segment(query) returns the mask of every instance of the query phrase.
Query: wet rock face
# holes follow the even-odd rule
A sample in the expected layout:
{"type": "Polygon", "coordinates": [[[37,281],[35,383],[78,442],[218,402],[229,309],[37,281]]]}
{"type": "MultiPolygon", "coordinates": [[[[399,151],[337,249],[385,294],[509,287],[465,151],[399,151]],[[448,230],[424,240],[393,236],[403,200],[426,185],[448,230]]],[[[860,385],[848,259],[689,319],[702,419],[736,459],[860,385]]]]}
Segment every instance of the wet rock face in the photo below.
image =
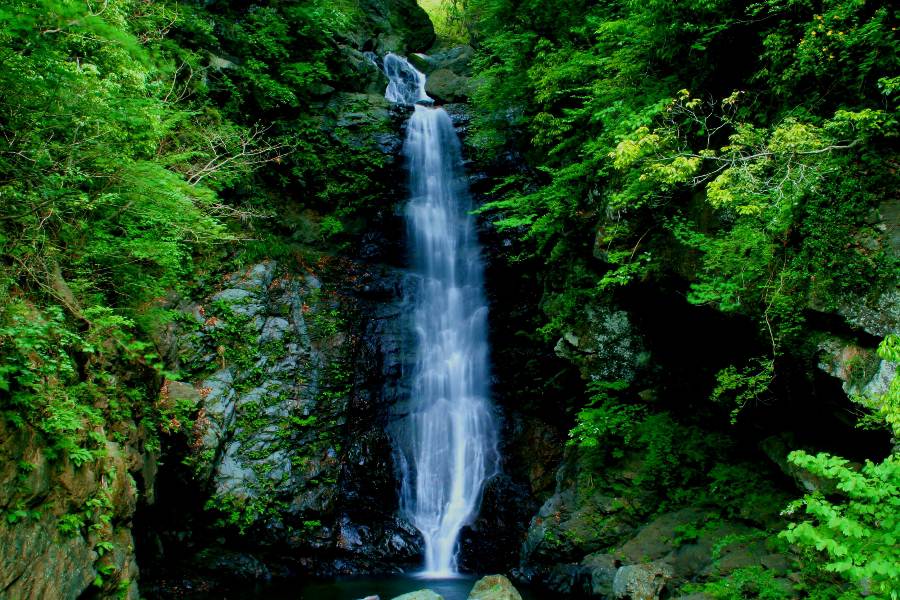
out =
{"type": "Polygon", "coordinates": [[[93,587],[96,599],[121,598],[119,586],[127,599],[137,599],[138,574],[131,529],[131,520],[138,502],[138,483],[147,490],[152,489],[152,468],[144,465],[154,459],[142,451],[143,436],[138,426],[119,443],[107,442],[105,457],[77,466],[64,457],[50,462],[45,454],[46,441],[35,432],[25,428],[10,428],[0,419],[0,513],[5,515],[0,524],[0,598],[37,600],[47,598],[66,600],[80,598],[104,569],[111,574],[104,577],[102,587],[93,587]],[[95,510],[86,510],[86,506],[97,506],[95,510]]]}
{"type": "Polygon", "coordinates": [[[585,308],[585,317],[580,327],[566,332],[559,340],[555,348],[557,355],[574,363],[579,369],[585,379],[632,382],[642,368],[648,364],[649,356],[643,346],[641,333],[635,329],[628,312],[600,305],[593,305],[585,308]]]}
{"type": "Polygon", "coordinates": [[[550,497],[532,520],[522,550],[523,564],[540,565],[550,565],[561,562],[577,562],[585,555],[619,542],[634,528],[629,519],[619,514],[621,507],[614,498],[587,490],[567,488],[550,497]]]}
{"type": "MultiPolygon", "coordinates": [[[[239,568],[248,578],[255,572],[262,578],[280,566],[269,564],[274,553],[292,557],[293,569],[323,574],[389,571],[406,562],[415,562],[421,543],[418,532],[394,516],[398,501],[391,443],[387,433],[391,406],[406,394],[402,377],[411,343],[403,312],[398,307],[402,273],[388,268],[325,257],[317,265],[263,262],[225,277],[215,292],[201,302],[181,302],[183,328],[171,352],[181,370],[197,373],[192,383],[168,382],[164,392],[196,404],[199,416],[193,435],[195,444],[186,457],[194,479],[206,482],[205,508],[221,522],[234,524],[246,534],[239,564],[260,561],[266,568],[239,568]]],[[[194,565],[203,572],[211,564],[234,560],[234,549],[219,542],[200,552],[206,543],[199,539],[194,565]]],[[[176,503],[179,499],[168,496],[160,502],[176,503]]],[[[206,536],[216,539],[215,527],[206,536]]]]}
{"type": "Polygon", "coordinates": [[[537,503],[527,486],[518,483],[508,475],[498,475],[486,482],[481,505],[477,518],[471,525],[464,528],[460,535],[460,567],[465,571],[478,573],[506,571],[518,563],[520,549],[530,519],[537,507],[537,503]]]}
{"type": "Polygon", "coordinates": [[[349,381],[321,381],[327,368],[338,369],[341,356],[333,351],[348,341],[338,318],[331,315],[340,306],[315,276],[282,273],[272,260],[226,278],[224,289],[212,295],[203,307],[203,320],[186,341],[194,352],[187,360],[215,369],[197,382],[203,413],[198,433],[203,439],[195,457],[197,472],[210,481],[215,496],[245,502],[271,495],[292,495],[291,510],[299,513],[328,510],[333,500],[332,495],[307,484],[318,477],[336,480],[339,470],[339,440],[325,433],[341,424],[348,399],[343,393],[349,381]]]}

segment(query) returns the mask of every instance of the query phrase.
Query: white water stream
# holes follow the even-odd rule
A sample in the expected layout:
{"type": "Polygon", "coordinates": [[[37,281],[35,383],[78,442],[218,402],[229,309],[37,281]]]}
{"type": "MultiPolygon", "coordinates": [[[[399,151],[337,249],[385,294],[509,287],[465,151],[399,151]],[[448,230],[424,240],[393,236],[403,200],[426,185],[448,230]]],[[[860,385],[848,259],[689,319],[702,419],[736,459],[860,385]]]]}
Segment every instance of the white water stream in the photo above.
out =
{"type": "Polygon", "coordinates": [[[497,429],[489,399],[489,362],[487,334],[487,308],[483,291],[483,268],[462,164],[460,143],[446,110],[423,105],[433,103],[425,91],[425,77],[403,58],[389,53],[384,60],[384,70],[390,81],[386,94],[388,101],[414,106],[403,147],[410,174],[410,197],[406,211],[417,289],[409,291],[417,336],[416,365],[412,376],[410,411],[398,430],[398,457],[402,476],[401,509],[405,517],[422,533],[425,541],[425,576],[440,577],[456,574],[459,531],[477,516],[483,484],[497,469],[497,429]]]}

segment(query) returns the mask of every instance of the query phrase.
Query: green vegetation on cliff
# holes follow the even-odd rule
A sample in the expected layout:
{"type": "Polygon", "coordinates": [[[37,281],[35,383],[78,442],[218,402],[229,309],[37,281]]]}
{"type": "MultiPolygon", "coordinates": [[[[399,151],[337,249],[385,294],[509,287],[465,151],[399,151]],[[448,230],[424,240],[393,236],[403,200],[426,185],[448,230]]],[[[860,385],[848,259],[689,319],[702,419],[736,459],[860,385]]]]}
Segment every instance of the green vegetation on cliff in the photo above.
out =
{"type": "Polygon", "coordinates": [[[102,424],[104,410],[95,407],[102,396],[108,417],[125,418],[133,407],[151,416],[152,406],[134,400],[147,392],[105,371],[118,360],[158,372],[160,365],[144,340],[145,333],[168,317],[154,308],[170,292],[184,287],[206,261],[233,259],[236,241],[266,234],[253,226],[260,218],[272,215],[278,197],[300,191],[312,206],[328,212],[368,187],[364,170],[333,175],[341,147],[322,133],[309,105],[333,77],[336,49],[329,35],[355,15],[342,13],[330,3],[305,3],[255,10],[245,16],[168,3],[114,2],[93,7],[81,2],[49,1],[36,3],[20,2],[0,10],[0,52],[7,67],[0,76],[4,145],[0,166],[3,173],[0,290],[2,295],[3,359],[0,386],[10,394],[2,407],[7,418],[37,426],[74,455],[89,429],[102,424]],[[214,53],[238,52],[243,46],[254,49],[241,68],[214,53]],[[297,46],[304,48],[305,61],[285,61],[297,46]],[[254,174],[261,165],[269,165],[263,175],[254,174]]]}
{"type": "MultiPolygon", "coordinates": [[[[382,75],[359,51],[369,39],[389,50],[426,47],[433,39],[425,15],[411,2],[358,3],[303,0],[256,5],[232,3],[52,0],[15,0],[0,7],[0,267],[0,421],[19,437],[10,437],[11,484],[4,464],[0,519],[14,527],[31,518],[42,541],[41,518],[58,518],[60,536],[83,541],[100,558],[93,567],[100,596],[136,592],[129,574],[102,558],[112,550],[112,520],[128,529],[138,492],[124,467],[112,474],[119,446],[150,461],[179,435],[190,443],[198,406],[191,400],[167,398],[165,381],[179,378],[156,343],[176,318],[172,298],[208,295],[217,277],[260,259],[290,257],[302,263],[308,252],[339,251],[365,222],[359,217],[382,210],[386,193],[376,176],[383,170],[386,155],[358,133],[383,129],[387,111],[364,94],[336,94],[337,88],[357,92],[368,85],[383,95],[382,75]],[[110,486],[125,486],[135,498],[81,512],[77,492],[57,484],[70,468],[97,487],[96,499],[110,486]],[[385,116],[336,126],[343,114],[376,110],[385,116]],[[36,468],[35,447],[53,466],[36,468]],[[28,484],[32,480],[50,480],[51,491],[28,484]]],[[[82,557],[62,544],[60,568],[70,573],[72,590],[46,589],[47,598],[80,595],[82,557]]],[[[35,593],[34,573],[23,577],[3,567],[3,594],[35,593]]],[[[134,563],[130,535],[116,540],[116,555],[134,563]]],[[[31,546],[36,561],[44,550],[32,539],[31,546]]],[[[3,549],[15,553],[15,542],[4,538],[3,549]]],[[[152,497],[152,472],[142,491],[152,497]]],[[[23,560],[3,553],[1,562],[23,560]]]]}
{"type": "MultiPolygon", "coordinates": [[[[710,401],[690,406],[708,419],[723,411],[739,423],[748,411],[777,402],[798,362],[814,370],[821,343],[822,315],[835,315],[863,337],[885,338],[878,360],[872,346],[839,369],[865,426],[892,430],[896,442],[900,405],[896,377],[897,280],[896,199],[900,97],[896,7],[887,2],[850,0],[635,2],[467,0],[464,19],[478,51],[475,145],[485,161],[520,152],[526,165],[496,182],[492,200],[480,210],[516,242],[513,260],[539,271],[546,319],[540,333],[566,350],[584,343],[585,322],[601,321],[584,308],[622,300],[651,287],[673,289],[690,303],[751,323],[758,334],[743,341],[748,349],[722,353],[734,356],[698,394],[710,401]],[[881,386],[865,387],[880,366],[887,380],[881,386]]],[[[789,459],[794,468],[837,484],[831,493],[815,492],[786,508],[790,526],[781,537],[806,554],[802,593],[895,598],[900,591],[900,481],[896,454],[875,456],[861,468],[831,455],[796,452],[789,459]],[[854,586],[828,588],[843,578],[854,586]]],[[[722,488],[710,468],[715,451],[728,448],[728,438],[701,440],[711,435],[696,428],[687,408],[678,417],[636,392],[647,382],[617,381],[590,367],[581,369],[594,393],[578,414],[572,442],[597,457],[597,478],[618,457],[644,454],[642,477],[666,488],[660,494],[673,502],[699,482],[722,488]]],[[[736,584],[706,591],[716,597],[744,597],[736,584]]],[[[774,432],[803,424],[769,424],[774,432]]],[[[745,594],[769,597],[750,585],[745,594]]]]}

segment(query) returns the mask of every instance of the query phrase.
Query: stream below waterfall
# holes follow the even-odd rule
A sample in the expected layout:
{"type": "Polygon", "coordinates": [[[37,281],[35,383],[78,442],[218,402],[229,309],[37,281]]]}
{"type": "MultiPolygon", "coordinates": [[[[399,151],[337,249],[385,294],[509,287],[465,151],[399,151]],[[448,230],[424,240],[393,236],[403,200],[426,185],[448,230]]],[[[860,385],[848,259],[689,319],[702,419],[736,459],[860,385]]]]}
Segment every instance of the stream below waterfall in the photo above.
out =
{"type": "MultiPolygon", "coordinates": [[[[367,576],[338,578],[329,580],[289,581],[267,584],[259,584],[246,587],[234,587],[225,593],[206,594],[198,591],[187,596],[193,600],[357,600],[371,596],[379,596],[381,600],[389,600],[403,594],[424,589],[429,589],[442,596],[444,600],[466,600],[477,578],[466,576],[442,579],[426,579],[405,575],[390,575],[386,576],[367,576]]],[[[547,600],[557,596],[516,584],[516,588],[524,600],[547,600]]]]}

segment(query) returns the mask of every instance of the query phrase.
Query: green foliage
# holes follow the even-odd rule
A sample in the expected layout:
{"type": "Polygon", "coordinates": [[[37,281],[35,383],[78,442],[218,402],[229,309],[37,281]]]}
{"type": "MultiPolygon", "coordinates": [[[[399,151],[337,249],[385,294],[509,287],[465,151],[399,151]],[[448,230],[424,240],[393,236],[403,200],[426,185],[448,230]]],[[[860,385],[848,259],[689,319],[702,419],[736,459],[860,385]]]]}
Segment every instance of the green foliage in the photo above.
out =
{"type": "Polygon", "coordinates": [[[809,494],[789,506],[787,512],[791,514],[803,510],[800,523],[791,523],[781,535],[787,540],[813,552],[822,560],[820,569],[839,574],[879,598],[897,598],[900,593],[900,473],[900,461],[897,456],[892,456],[878,464],[868,461],[859,470],[852,468],[848,460],[822,453],[814,456],[797,450],[788,456],[791,462],[819,477],[835,481],[841,498],[831,500],[820,493],[809,494]]]}
{"type": "Polygon", "coordinates": [[[594,381],[589,384],[591,398],[587,405],[578,413],[575,427],[571,430],[569,443],[587,451],[593,457],[596,469],[629,456],[640,456],[640,470],[634,479],[636,485],[659,491],[672,497],[677,496],[703,479],[723,442],[718,436],[703,431],[697,427],[679,422],[669,412],[651,412],[646,405],[625,401],[623,392],[629,387],[625,382],[594,381]]]}
{"type": "Polygon", "coordinates": [[[87,447],[92,441],[87,434],[88,430],[102,422],[102,414],[92,406],[91,400],[98,387],[79,378],[79,367],[71,353],[78,352],[92,352],[85,338],[69,329],[61,309],[54,306],[43,316],[21,301],[11,303],[0,310],[0,345],[5,361],[0,370],[0,388],[6,392],[0,402],[4,417],[14,425],[23,426],[26,422],[35,424],[47,437],[50,443],[48,450],[54,453],[64,453],[77,466],[94,459],[94,453],[87,447]]]}
{"type": "Polygon", "coordinates": [[[719,436],[704,431],[697,426],[681,424],[668,413],[650,414],[640,425],[637,445],[643,460],[642,470],[636,482],[658,490],[664,490],[673,496],[697,483],[707,471],[711,462],[715,460],[724,445],[719,436]]]}
{"type": "Polygon", "coordinates": [[[767,570],[760,566],[738,568],[727,576],[715,581],[703,584],[690,584],[684,588],[686,592],[695,593],[702,593],[716,600],[742,600],[746,598],[757,598],[761,600],[785,600],[794,597],[792,591],[781,582],[777,581],[772,571],[767,570]]]}
{"type": "Polygon", "coordinates": [[[7,524],[13,524],[30,519],[38,519],[42,516],[40,511],[27,508],[23,502],[18,502],[13,506],[9,507],[0,512],[0,514],[7,524]]]}
{"type": "MultiPolygon", "coordinates": [[[[540,265],[546,323],[540,330],[550,340],[584,320],[584,304],[641,281],[663,286],[683,277],[688,302],[752,319],[765,350],[719,370],[708,391],[713,406],[722,406],[734,422],[744,408],[777,400],[771,388],[787,355],[805,350],[804,325],[810,307],[824,312],[868,302],[896,286],[897,260],[874,214],[896,191],[897,85],[896,10],[887,2],[769,0],[750,4],[709,1],[643,3],[469,0],[468,7],[478,42],[475,145],[489,158],[511,150],[520,152],[527,167],[496,183],[494,197],[481,211],[494,214],[496,227],[519,238],[515,260],[540,265]],[[729,49],[741,46],[741,60],[729,49]]],[[[590,399],[580,411],[569,442],[598,457],[597,468],[632,453],[643,458],[639,480],[665,483],[669,494],[716,507],[728,518],[750,518],[757,506],[778,505],[782,498],[752,467],[723,463],[706,434],[626,395],[626,390],[602,382],[589,389],[590,399]]],[[[855,497],[805,499],[809,520],[792,530],[792,542],[825,552],[828,568],[868,588],[889,580],[884,564],[896,564],[895,458],[869,465],[853,477],[855,497]],[[834,516],[859,522],[863,528],[842,533],[834,516]]],[[[791,597],[768,572],[752,567],[702,589],[717,598],[791,597]]],[[[866,420],[898,428],[897,380],[882,397],[858,399],[872,415],[866,420]]],[[[837,598],[835,573],[812,570],[805,574],[806,593],[837,598]]],[[[838,463],[802,464],[815,472],[840,470],[849,483],[853,471],[838,463]]],[[[896,361],[895,336],[882,342],[881,357],[896,361]]]]}
{"type": "Polygon", "coordinates": [[[58,521],[57,526],[59,533],[65,537],[70,537],[81,534],[85,524],[84,517],[80,514],[74,514],[70,513],[62,515],[58,521]]]}
{"type": "MultiPolygon", "coordinates": [[[[544,2],[514,3],[507,0],[470,0],[468,6],[479,42],[476,138],[485,154],[523,148],[529,168],[496,186],[496,198],[481,210],[497,213],[496,227],[521,232],[524,250],[549,264],[540,274],[545,283],[546,334],[557,334],[578,317],[583,298],[670,272],[672,236],[699,262],[687,296],[690,302],[749,316],[759,323],[760,336],[772,345],[772,362],[794,343],[808,304],[830,310],[844,302],[890,288],[897,261],[870,222],[872,210],[896,188],[891,146],[899,131],[891,77],[899,63],[888,24],[894,18],[885,3],[772,1],[747,5],[715,1],[622,3],[544,2]],[[747,59],[736,64],[726,49],[738,42],[747,59]]],[[[747,389],[759,390],[760,376],[747,389]]]]}
{"type": "Polygon", "coordinates": [[[615,396],[627,388],[627,383],[620,381],[609,382],[603,381],[593,381],[588,386],[591,396],[585,407],[578,413],[576,426],[569,432],[570,444],[576,444],[584,448],[607,448],[615,458],[623,457],[623,450],[633,443],[637,426],[645,415],[644,406],[624,404],[615,396]]]}
{"type": "Polygon", "coordinates": [[[243,534],[249,531],[253,527],[263,523],[280,520],[288,506],[286,502],[277,499],[270,490],[260,490],[258,495],[251,497],[240,497],[232,495],[213,496],[206,502],[205,509],[217,515],[216,526],[228,529],[232,528],[243,534]]]}
{"type": "Polygon", "coordinates": [[[370,182],[383,161],[375,150],[323,131],[320,102],[325,86],[346,69],[332,37],[357,26],[362,15],[355,2],[289,2],[268,7],[185,4],[124,0],[97,8],[75,0],[15,1],[0,9],[0,56],[7,67],[0,74],[0,130],[5,141],[0,158],[0,415],[14,426],[32,426],[47,437],[49,453],[80,466],[103,455],[107,431],[118,441],[137,421],[146,426],[149,450],[159,450],[162,437],[190,424],[192,407],[156,400],[160,384],[169,376],[148,335],[163,328],[173,316],[159,305],[174,290],[185,291],[196,272],[229,260],[247,260],[257,249],[253,237],[267,240],[265,255],[293,256],[297,242],[259,219],[284,208],[280,198],[308,197],[307,206],[323,214],[320,236],[344,243],[360,210],[376,210],[381,191],[370,182]]]}
{"type": "Polygon", "coordinates": [[[471,24],[469,17],[467,0],[419,0],[419,4],[428,14],[434,26],[439,42],[454,45],[465,44],[469,42],[469,28],[471,24]]]}
{"type": "Polygon", "coordinates": [[[729,366],[715,374],[717,383],[711,395],[711,400],[719,403],[729,398],[735,405],[731,412],[731,422],[735,423],[739,412],[750,402],[760,402],[768,390],[774,375],[774,361],[767,357],[753,359],[750,366],[740,371],[733,366],[729,366]]]}
{"type": "MultiPolygon", "coordinates": [[[[790,523],[780,536],[806,551],[815,561],[816,571],[834,574],[853,583],[859,589],[869,590],[874,597],[895,599],[900,597],[900,517],[900,456],[895,452],[878,464],[869,460],[860,468],[843,458],[824,453],[813,455],[796,450],[787,457],[790,462],[819,478],[836,483],[837,493],[831,497],[815,492],[791,503],[785,512],[790,515],[803,511],[796,522],[790,523]]],[[[900,434],[900,402],[898,398],[898,378],[895,373],[884,394],[875,398],[854,398],[871,412],[863,424],[880,423],[896,435],[900,434]]],[[[885,337],[878,349],[878,355],[882,360],[896,362],[898,358],[898,337],[892,334],[885,337]]]]}

